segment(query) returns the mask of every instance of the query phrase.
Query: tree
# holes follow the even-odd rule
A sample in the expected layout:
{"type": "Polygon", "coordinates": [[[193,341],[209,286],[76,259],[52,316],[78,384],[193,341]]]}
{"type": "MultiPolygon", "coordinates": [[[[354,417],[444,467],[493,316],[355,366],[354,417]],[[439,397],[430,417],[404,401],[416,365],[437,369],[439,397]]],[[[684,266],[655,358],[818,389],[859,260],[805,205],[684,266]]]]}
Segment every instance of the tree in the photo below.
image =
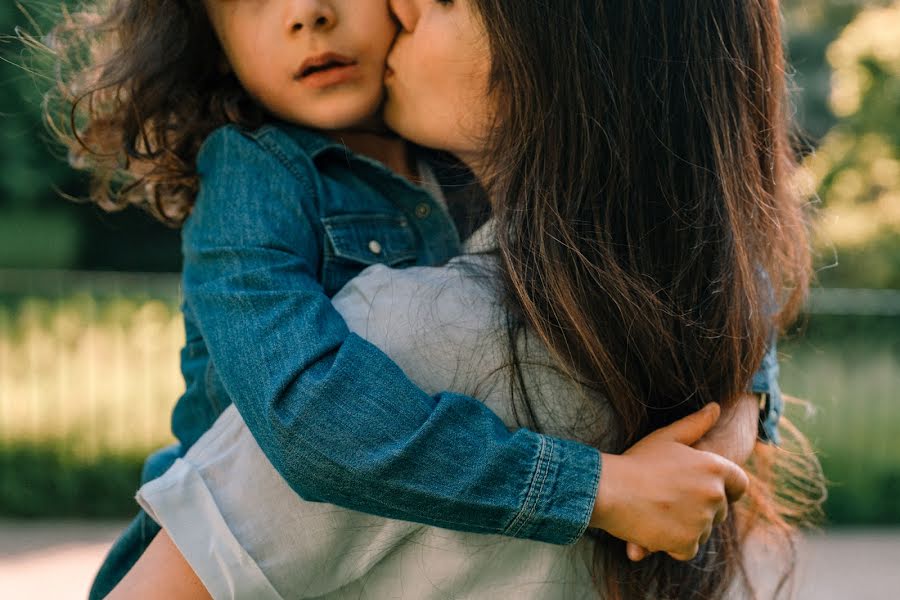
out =
{"type": "Polygon", "coordinates": [[[854,287],[900,287],[900,138],[900,0],[886,6],[871,6],[863,9],[828,47],[827,58],[832,70],[829,103],[832,112],[839,120],[821,141],[816,152],[808,157],[800,183],[808,192],[818,191],[822,207],[816,242],[823,266],[837,259],[837,267],[820,271],[820,279],[826,284],[854,287]]]}

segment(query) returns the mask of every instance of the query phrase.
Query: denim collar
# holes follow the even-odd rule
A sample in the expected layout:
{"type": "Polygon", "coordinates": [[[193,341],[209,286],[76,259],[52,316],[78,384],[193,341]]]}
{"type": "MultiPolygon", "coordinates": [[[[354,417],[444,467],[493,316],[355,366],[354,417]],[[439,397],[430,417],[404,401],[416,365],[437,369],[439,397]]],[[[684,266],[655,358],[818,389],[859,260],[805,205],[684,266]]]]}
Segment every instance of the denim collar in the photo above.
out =
{"type": "Polygon", "coordinates": [[[345,145],[319,132],[280,121],[277,126],[273,125],[264,126],[261,131],[272,127],[276,127],[285,133],[300,146],[304,153],[310,157],[313,161],[317,161],[319,157],[326,153],[337,151],[344,155],[348,154],[350,151],[345,145]]]}

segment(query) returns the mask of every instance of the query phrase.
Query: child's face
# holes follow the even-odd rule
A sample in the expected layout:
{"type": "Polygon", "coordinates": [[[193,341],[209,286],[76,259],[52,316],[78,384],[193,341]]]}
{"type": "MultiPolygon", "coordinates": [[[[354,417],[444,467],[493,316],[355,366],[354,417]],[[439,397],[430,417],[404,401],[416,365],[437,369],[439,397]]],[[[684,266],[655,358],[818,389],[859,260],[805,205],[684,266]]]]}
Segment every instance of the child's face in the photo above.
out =
{"type": "Polygon", "coordinates": [[[204,0],[207,12],[231,68],[246,90],[271,113],[286,121],[313,128],[329,130],[353,127],[367,123],[377,113],[383,98],[383,81],[386,57],[397,31],[385,0],[204,0]]]}

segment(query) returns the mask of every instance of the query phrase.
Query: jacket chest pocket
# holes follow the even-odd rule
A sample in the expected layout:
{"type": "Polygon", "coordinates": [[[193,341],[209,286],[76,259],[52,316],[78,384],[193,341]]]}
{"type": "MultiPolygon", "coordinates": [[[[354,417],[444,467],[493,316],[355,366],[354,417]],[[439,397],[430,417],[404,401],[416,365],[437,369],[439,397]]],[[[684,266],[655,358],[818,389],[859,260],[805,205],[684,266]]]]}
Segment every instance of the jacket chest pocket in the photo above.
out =
{"type": "Polygon", "coordinates": [[[417,257],[415,237],[406,218],[401,215],[373,214],[354,214],[326,217],[322,221],[326,235],[322,273],[323,286],[330,297],[339,290],[351,279],[368,266],[381,263],[390,266],[410,266],[416,263],[417,257]]]}

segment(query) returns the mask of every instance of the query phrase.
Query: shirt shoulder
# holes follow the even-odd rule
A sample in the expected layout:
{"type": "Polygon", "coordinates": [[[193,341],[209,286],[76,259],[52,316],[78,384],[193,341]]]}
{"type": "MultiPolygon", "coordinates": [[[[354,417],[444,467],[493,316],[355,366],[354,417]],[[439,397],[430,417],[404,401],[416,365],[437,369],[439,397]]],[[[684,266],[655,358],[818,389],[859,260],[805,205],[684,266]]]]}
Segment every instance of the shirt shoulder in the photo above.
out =
{"type": "Polygon", "coordinates": [[[474,353],[488,354],[489,362],[496,362],[495,352],[500,345],[497,339],[501,312],[490,279],[456,259],[448,265],[440,267],[415,267],[395,269],[380,265],[371,266],[349,282],[332,300],[352,331],[385,351],[417,384],[430,393],[448,390],[466,393],[469,382],[464,377],[471,370],[470,359],[474,353]]]}

